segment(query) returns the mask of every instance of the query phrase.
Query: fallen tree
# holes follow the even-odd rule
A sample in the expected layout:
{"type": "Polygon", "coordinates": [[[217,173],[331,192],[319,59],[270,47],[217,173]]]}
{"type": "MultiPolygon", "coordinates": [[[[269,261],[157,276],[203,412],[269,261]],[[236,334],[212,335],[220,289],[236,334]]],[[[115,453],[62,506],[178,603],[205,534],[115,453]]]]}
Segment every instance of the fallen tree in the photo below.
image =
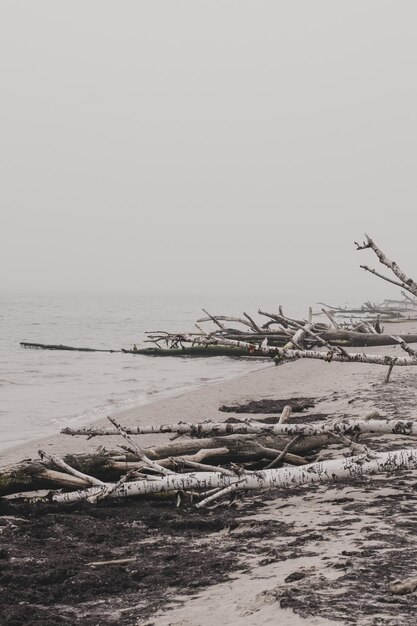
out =
{"type": "MultiPolygon", "coordinates": [[[[235,490],[262,490],[287,489],[314,483],[321,483],[346,478],[357,478],[368,474],[389,473],[400,471],[417,469],[417,449],[406,449],[381,453],[370,459],[366,453],[348,458],[314,463],[301,467],[285,467],[278,469],[239,473],[235,477],[218,472],[206,472],[182,474],[171,474],[156,480],[142,480],[123,483],[109,494],[110,498],[122,498],[160,493],[200,491],[207,495],[211,490],[231,487],[235,490]]],[[[87,500],[100,494],[102,487],[96,486],[67,493],[50,493],[48,497],[49,502],[68,503],[87,500]]],[[[208,504],[205,496],[200,505],[208,504]]],[[[218,493],[217,497],[224,494],[218,493]]]]}
{"type": "MultiPolygon", "coordinates": [[[[353,435],[368,433],[412,435],[417,435],[417,422],[410,420],[403,420],[393,419],[389,420],[377,419],[362,420],[352,419],[347,419],[315,424],[299,424],[283,423],[269,424],[251,420],[237,423],[219,422],[185,423],[165,424],[130,427],[124,428],[129,435],[173,433],[195,437],[206,435],[254,434],[261,435],[265,434],[287,436],[301,435],[306,436],[317,436],[325,434],[338,433],[353,435]]],[[[119,436],[118,430],[113,428],[82,428],[77,429],[65,428],[61,432],[68,435],[101,436],[119,436]]]]}

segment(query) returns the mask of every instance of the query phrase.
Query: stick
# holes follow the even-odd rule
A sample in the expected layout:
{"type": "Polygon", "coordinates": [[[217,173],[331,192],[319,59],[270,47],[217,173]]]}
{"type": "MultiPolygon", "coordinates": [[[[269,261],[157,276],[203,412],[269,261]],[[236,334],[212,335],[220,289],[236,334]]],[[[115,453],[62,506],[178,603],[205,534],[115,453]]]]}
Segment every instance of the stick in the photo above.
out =
{"type": "Polygon", "coordinates": [[[92,485],[100,485],[102,486],[106,484],[102,481],[94,477],[81,472],[73,468],[68,464],[57,456],[48,454],[40,449],[38,453],[42,459],[45,458],[51,461],[63,469],[70,474],[92,485]]]}
{"type": "Polygon", "coordinates": [[[401,282],[404,289],[410,292],[417,297],[417,283],[415,282],[404,273],[395,262],[390,260],[378,247],[372,239],[365,233],[366,241],[361,245],[355,242],[358,250],[362,250],[370,247],[375,253],[381,263],[390,269],[401,282]]]}
{"type": "Polygon", "coordinates": [[[409,356],[417,357],[417,351],[413,350],[401,337],[392,335],[392,338],[398,342],[403,350],[409,354],[411,355],[409,356]]]}
{"type": "Polygon", "coordinates": [[[338,323],[336,321],[334,317],[330,312],[323,308],[322,307],[322,312],[328,317],[332,324],[336,329],[339,329],[340,327],[338,323]]]}
{"type": "Polygon", "coordinates": [[[233,483],[224,489],[214,490],[214,493],[213,493],[204,499],[199,502],[196,506],[196,508],[201,508],[222,497],[225,495],[233,493],[237,491],[238,487],[243,481],[243,478],[233,483]]]}
{"type": "Polygon", "coordinates": [[[163,474],[171,474],[172,471],[163,467],[154,461],[148,458],[142,449],[131,438],[125,428],[124,428],[115,420],[108,415],[108,420],[115,426],[117,430],[123,437],[125,439],[132,445],[139,459],[144,463],[153,469],[163,474]]]}
{"type": "Polygon", "coordinates": [[[137,560],[137,557],[132,557],[130,558],[120,559],[104,561],[92,562],[86,564],[95,567],[111,565],[120,565],[127,564],[133,562],[137,560]]]}
{"type": "Polygon", "coordinates": [[[301,437],[301,435],[296,435],[286,446],[282,451],[272,462],[267,465],[265,469],[271,469],[277,466],[281,461],[285,459],[287,453],[301,437]]]}
{"type": "Polygon", "coordinates": [[[365,265],[360,265],[360,269],[361,268],[380,278],[397,286],[407,289],[407,284],[406,286],[403,282],[399,282],[392,279],[376,271],[376,270],[365,265]]]}

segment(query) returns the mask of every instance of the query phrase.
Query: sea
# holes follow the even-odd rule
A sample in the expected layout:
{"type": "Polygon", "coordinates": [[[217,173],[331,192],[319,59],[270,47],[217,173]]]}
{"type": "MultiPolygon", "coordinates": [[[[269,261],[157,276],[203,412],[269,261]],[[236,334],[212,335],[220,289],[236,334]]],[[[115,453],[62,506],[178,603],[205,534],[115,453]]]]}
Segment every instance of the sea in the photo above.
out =
{"type": "MultiPolygon", "coordinates": [[[[11,292],[1,294],[0,322],[0,452],[32,440],[57,433],[65,426],[82,426],[120,410],[186,391],[206,384],[231,378],[265,366],[261,360],[221,358],[161,358],[119,353],[56,351],[21,348],[20,341],[108,349],[132,348],[134,344],[145,347],[145,331],[194,331],[196,320],[204,315],[202,307],[211,313],[241,316],[244,311],[257,318],[257,308],[273,312],[286,301],[270,295],[264,297],[223,295],[218,296],[127,293],[11,292]]],[[[285,309],[289,316],[307,318],[309,303],[300,299],[291,301],[291,307],[285,309]]]]}

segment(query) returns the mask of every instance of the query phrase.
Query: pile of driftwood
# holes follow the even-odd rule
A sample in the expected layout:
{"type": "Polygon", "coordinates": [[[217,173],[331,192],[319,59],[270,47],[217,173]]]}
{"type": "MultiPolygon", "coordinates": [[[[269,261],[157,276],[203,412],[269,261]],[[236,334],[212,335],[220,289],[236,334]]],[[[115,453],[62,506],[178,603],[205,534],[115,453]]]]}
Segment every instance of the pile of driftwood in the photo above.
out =
{"type": "MultiPolygon", "coordinates": [[[[246,313],[241,317],[233,317],[221,315],[213,315],[205,311],[207,316],[197,321],[198,332],[188,333],[176,333],[160,332],[148,333],[148,340],[156,345],[155,350],[168,352],[173,351],[186,353],[194,349],[240,350],[254,356],[263,355],[273,357],[277,363],[301,358],[316,359],[325,361],[350,362],[386,365],[388,369],[386,380],[388,382],[394,366],[417,366],[417,353],[408,344],[417,342],[417,335],[402,335],[384,334],[379,315],[371,322],[364,320],[357,322],[352,317],[350,326],[346,324],[340,324],[335,318],[334,312],[327,309],[321,310],[331,322],[331,326],[321,323],[313,323],[311,308],[308,320],[298,320],[286,317],[280,308],[279,313],[269,313],[259,310],[259,314],[268,320],[264,323],[259,323],[246,313]],[[409,355],[404,357],[348,352],[345,348],[356,346],[380,346],[382,345],[398,345],[409,355]],[[201,324],[207,322],[213,322],[217,328],[210,331],[202,329],[201,324]],[[241,324],[245,329],[227,326],[224,322],[241,324]],[[165,349],[160,346],[162,341],[165,345],[165,349]]],[[[417,284],[410,278],[378,248],[372,239],[366,236],[366,241],[362,245],[356,244],[358,250],[372,249],[381,263],[390,269],[396,278],[395,280],[365,266],[360,266],[379,277],[402,288],[402,292],[408,300],[409,304],[414,306],[417,298],[417,284]],[[413,295],[408,296],[405,291],[413,295]]],[[[374,306],[368,303],[366,311],[376,310],[374,306]]],[[[394,310],[393,306],[386,305],[385,309],[394,310]]]]}
{"type": "Polygon", "coordinates": [[[388,277],[365,265],[361,267],[372,274],[400,287],[403,298],[399,300],[385,300],[382,304],[364,303],[358,310],[324,305],[320,313],[327,318],[327,322],[319,321],[313,322],[313,310],[309,309],[308,319],[294,319],[284,314],[282,308],[272,314],[258,309],[261,319],[257,321],[245,311],[242,316],[214,315],[203,309],[206,316],[196,321],[197,332],[182,332],[156,331],[147,333],[145,343],[151,343],[152,347],[138,347],[134,345],[132,349],[107,350],[63,345],[21,342],[21,347],[54,350],[74,350],[88,352],[124,353],[155,356],[195,356],[199,357],[218,356],[247,357],[312,358],[385,364],[414,365],[416,360],[413,352],[406,345],[417,342],[417,334],[394,335],[384,332],[383,322],[399,322],[417,318],[417,294],[416,283],[402,272],[376,245],[367,235],[365,243],[356,245],[359,250],[369,248],[373,250],[381,263],[391,270],[396,279],[388,277]],[[411,359],[367,358],[371,355],[349,355],[344,348],[351,347],[384,346],[398,344],[408,352],[411,359]],[[315,347],[328,348],[327,354],[314,352],[315,347]],[[214,328],[202,327],[208,322],[214,324],[214,328]],[[341,321],[340,318],[349,318],[349,322],[341,321]],[[291,352],[294,348],[304,353],[291,352]],[[275,348],[286,350],[281,352],[275,348]]]}
{"type": "Polygon", "coordinates": [[[366,416],[363,420],[346,419],[307,423],[288,423],[292,408],[287,404],[274,421],[249,418],[223,422],[183,423],[141,426],[126,428],[110,417],[111,428],[65,429],[65,434],[92,437],[123,437],[123,453],[100,450],[95,454],[69,456],[62,459],[40,450],[40,462],[29,462],[3,469],[0,479],[0,494],[4,495],[56,485],[66,489],[52,490],[46,494],[26,493],[20,495],[30,500],[66,503],[85,501],[96,503],[109,499],[158,494],[190,498],[197,507],[203,507],[235,492],[260,490],[289,489],[296,486],[384,472],[388,473],[417,468],[417,448],[377,453],[358,441],[359,436],[387,433],[410,436],[417,436],[417,423],[412,421],[375,419],[375,414],[366,416]],[[317,452],[324,446],[339,442],[354,455],[328,461],[314,462],[317,452]],[[188,437],[149,448],[143,448],[136,442],[137,435],[171,433],[178,437],[188,437]]]}
{"type": "MultiPolygon", "coordinates": [[[[374,322],[376,318],[387,322],[395,323],[413,320],[417,320],[417,299],[411,297],[403,291],[401,293],[403,297],[401,300],[385,299],[382,303],[376,304],[369,301],[363,303],[361,307],[357,308],[351,308],[338,306],[334,306],[323,303],[319,303],[332,312],[333,316],[343,318],[349,318],[351,322],[359,316],[361,320],[374,322]]],[[[366,266],[360,266],[369,270],[366,266]]],[[[373,270],[372,273],[377,274],[373,270]]]]}

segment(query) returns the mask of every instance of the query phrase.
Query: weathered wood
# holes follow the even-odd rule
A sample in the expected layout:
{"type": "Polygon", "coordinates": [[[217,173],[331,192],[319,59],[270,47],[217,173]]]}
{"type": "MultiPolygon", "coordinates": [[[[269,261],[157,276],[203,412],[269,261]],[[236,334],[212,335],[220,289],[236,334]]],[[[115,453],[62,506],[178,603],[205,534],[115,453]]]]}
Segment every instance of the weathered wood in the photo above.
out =
{"type": "MultiPolygon", "coordinates": [[[[220,436],[238,434],[296,436],[294,435],[315,436],[333,432],[338,432],[346,434],[375,433],[388,434],[417,435],[417,421],[407,420],[376,420],[372,419],[366,420],[347,419],[343,420],[326,422],[319,424],[302,424],[280,423],[272,424],[254,421],[230,422],[213,422],[191,423],[182,422],[171,424],[160,424],[132,427],[126,428],[126,432],[132,435],[163,433],[175,433],[192,437],[199,437],[203,435],[220,436]]],[[[64,434],[92,436],[113,436],[119,434],[116,429],[106,428],[87,428],[83,429],[63,429],[64,434]]],[[[226,439],[223,445],[227,445],[226,439]]]]}
{"type": "Polygon", "coordinates": [[[177,348],[166,348],[150,347],[141,349],[131,350],[122,349],[121,352],[128,354],[149,356],[158,357],[205,357],[223,357],[225,356],[235,358],[249,357],[264,358],[268,356],[258,349],[248,353],[248,350],[232,346],[204,345],[190,345],[177,348]]]}
{"type": "Polygon", "coordinates": [[[68,346],[61,344],[47,344],[28,342],[20,342],[20,345],[25,348],[31,348],[49,350],[77,351],[86,352],[96,352],[115,353],[119,353],[123,350],[115,349],[117,350],[109,349],[98,349],[82,347],[76,347],[68,346]]]}
{"type": "MultiPolygon", "coordinates": [[[[327,482],[345,478],[359,478],[368,474],[391,473],[401,471],[417,469],[417,449],[406,449],[381,453],[376,458],[370,459],[365,454],[341,459],[314,463],[300,467],[294,467],[286,466],[282,468],[252,472],[246,472],[235,479],[230,476],[214,472],[206,473],[173,474],[150,481],[142,480],[123,484],[120,488],[112,493],[110,497],[115,498],[121,498],[165,492],[206,490],[219,487],[225,488],[240,480],[239,490],[263,490],[286,489],[309,484],[327,482]]],[[[51,493],[48,498],[55,502],[66,503],[81,501],[100,491],[99,487],[92,487],[84,490],[67,493],[51,493]]]]}
{"type": "MultiPolygon", "coordinates": [[[[221,455],[210,457],[217,462],[243,462],[264,459],[275,458],[279,452],[289,441],[288,437],[263,436],[255,438],[251,435],[234,435],[226,437],[217,437],[175,441],[158,446],[149,447],[144,449],[146,456],[153,460],[162,460],[161,465],[173,463],[175,457],[198,454],[202,449],[221,449],[221,455]],[[223,451],[227,448],[227,454],[223,451]]],[[[27,459],[22,462],[0,467],[0,497],[14,493],[47,488],[54,484],[70,487],[88,486],[88,481],[54,470],[55,463],[46,459],[42,461],[27,459]]],[[[89,476],[93,475],[104,481],[111,481],[117,479],[123,471],[145,467],[130,454],[120,455],[120,450],[104,451],[100,450],[89,454],[64,455],[63,460],[70,466],[89,476]]],[[[293,457],[286,457],[295,465],[303,462],[298,455],[317,449],[329,442],[329,437],[325,435],[316,437],[306,437],[293,447],[293,457]]]]}
{"type": "MultiPolygon", "coordinates": [[[[52,481],[61,485],[64,477],[74,485],[82,479],[59,472],[53,473],[55,465],[52,461],[46,460],[42,461],[38,460],[26,459],[21,462],[0,467],[0,496],[23,491],[42,489],[50,486],[52,481]]],[[[116,451],[112,452],[99,451],[91,454],[64,455],[63,460],[70,466],[77,469],[85,474],[94,475],[99,478],[110,480],[116,479],[117,473],[109,468],[108,463],[110,458],[121,453],[116,451]]],[[[84,480],[85,485],[89,483],[84,480]]]]}
{"type": "MultiPolygon", "coordinates": [[[[394,275],[399,279],[400,283],[394,281],[390,278],[373,271],[372,272],[380,277],[401,287],[415,296],[417,296],[417,283],[403,272],[396,263],[395,261],[391,261],[382,251],[369,236],[365,234],[366,240],[361,246],[356,241],[357,250],[361,250],[369,248],[373,250],[380,262],[393,272],[394,275]]],[[[365,266],[361,266],[368,271],[372,271],[365,266]]]]}
{"type": "MultiPolygon", "coordinates": [[[[260,350],[267,354],[275,354],[277,358],[290,360],[306,358],[310,359],[327,361],[375,364],[390,366],[390,365],[401,366],[417,366],[417,358],[411,357],[399,357],[385,356],[363,353],[350,353],[347,355],[338,353],[324,352],[309,350],[302,350],[286,349],[274,346],[262,345],[241,341],[235,341],[229,340],[223,337],[208,336],[195,339],[196,342],[204,344],[217,343],[215,344],[234,345],[243,348],[247,348],[249,351],[260,350]]],[[[184,338],[186,341],[186,334],[184,338]]]]}
{"type": "MultiPolygon", "coordinates": [[[[226,437],[215,437],[177,441],[145,449],[149,457],[155,459],[165,458],[171,456],[180,456],[188,454],[194,454],[203,448],[215,448],[225,446],[235,458],[237,462],[249,461],[255,458],[273,458],[291,439],[287,436],[275,436],[270,434],[255,437],[252,435],[230,435],[226,437]],[[265,452],[265,448],[271,450],[270,455],[265,452]]],[[[298,455],[317,449],[325,445],[329,442],[330,438],[327,434],[310,437],[305,437],[294,445],[293,452],[298,455]]]]}
{"type": "Polygon", "coordinates": [[[220,405],[219,410],[223,412],[244,413],[280,414],[282,412],[286,405],[290,405],[293,413],[301,412],[309,408],[313,408],[315,405],[316,398],[290,397],[292,398],[278,399],[269,399],[253,400],[246,403],[230,405],[220,405]]]}

